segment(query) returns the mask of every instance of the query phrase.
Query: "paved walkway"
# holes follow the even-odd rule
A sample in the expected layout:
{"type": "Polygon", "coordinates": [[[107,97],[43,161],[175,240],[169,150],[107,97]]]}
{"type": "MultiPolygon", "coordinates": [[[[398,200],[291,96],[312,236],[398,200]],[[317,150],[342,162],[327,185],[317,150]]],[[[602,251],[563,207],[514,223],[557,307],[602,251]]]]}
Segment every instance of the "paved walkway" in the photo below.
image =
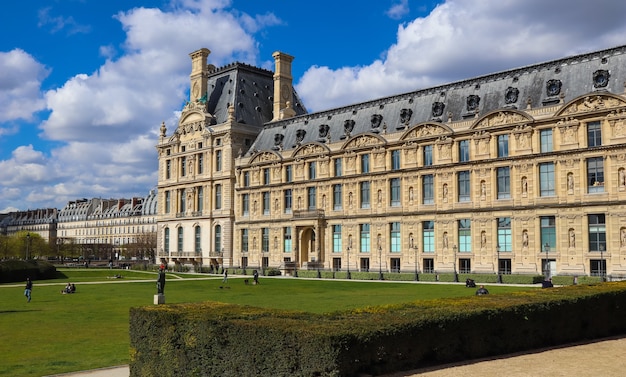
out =
{"type": "MultiPolygon", "coordinates": [[[[496,358],[476,360],[424,369],[389,374],[383,377],[464,377],[472,376],[489,377],[499,377],[505,375],[509,377],[532,377],[544,375],[552,377],[564,376],[593,377],[597,376],[612,377],[623,377],[626,370],[626,360],[624,356],[626,348],[626,335],[619,337],[607,338],[592,342],[572,344],[562,347],[538,350],[532,352],[501,356],[496,358]]],[[[55,377],[129,377],[129,366],[120,366],[109,368],[58,375],[55,377]]]]}

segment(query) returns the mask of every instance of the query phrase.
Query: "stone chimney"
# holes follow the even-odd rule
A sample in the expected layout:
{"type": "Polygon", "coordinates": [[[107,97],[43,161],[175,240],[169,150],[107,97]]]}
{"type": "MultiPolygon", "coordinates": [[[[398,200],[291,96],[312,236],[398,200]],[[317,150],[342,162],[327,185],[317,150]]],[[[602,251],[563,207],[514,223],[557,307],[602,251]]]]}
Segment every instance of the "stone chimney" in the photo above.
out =
{"type": "Polygon", "coordinates": [[[190,77],[190,102],[194,102],[206,95],[207,91],[207,81],[208,71],[207,60],[210,50],[206,48],[203,48],[189,54],[192,61],[192,67],[190,77]]]}
{"type": "Polygon", "coordinates": [[[295,111],[292,108],[293,104],[292,93],[292,85],[291,64],[294,58],[293,56],[277,51],[272,54],[275,60],[274,87],[273,114],[273,121],[291,117],[295,115],[295,111]]]}

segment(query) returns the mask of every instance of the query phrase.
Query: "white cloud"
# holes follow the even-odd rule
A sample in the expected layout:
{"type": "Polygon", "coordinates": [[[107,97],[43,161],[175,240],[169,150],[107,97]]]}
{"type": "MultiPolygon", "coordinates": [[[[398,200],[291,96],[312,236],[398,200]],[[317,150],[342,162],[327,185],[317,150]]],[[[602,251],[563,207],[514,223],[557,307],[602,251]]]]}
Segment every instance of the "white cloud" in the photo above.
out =
{"type": "MultiPolygon", "coordinates": [[[[155,146],[161,121],[165,121],[171,131],[176,125],[176,114],[187,95],[191,62],[185,58],[189,53],[203,47],[211,48],[210,62],[218,66],[237,60],[256,65],[257,44],[251,33],[280,22],[271,14],[252,16],[229,9],[230,1],[201,1],[183,0],[171,2],[169,9],[136,8],[116,15],[127,36],[119,52],[111,45],[100,47],[100,54],[108,60],[94,72],[78,73],[61,86],[47,91],[44,98],[49,115],[40,125],[40,137],[57,142],[59,146],[46,154],[37,151],[31,146],[15,148],[10,159],[0,162],[3,180],[0,184],[0,192],[14,194],[19,191],[19,203],[7,196],[0,198],[0,208],[28,207],[33,208],[54,206],[61,208],[70,200],[83,197],[126,197],[145,194],[157,183],[157,156],[155,146]]],[[[44,67],[21,50],[0,55],[0,69],[8,66],[19,80],[0,77],[0,117],[31,118],[34,112],[45,108],[40,92],[41,81],[47,73],[44,67]],[[19,97],[14,93],[18,89],[24,92],[19,97]],[[23,77],[38,78],[26,82],[23,77]]],[[[42,13],[41,25],[58,30],[71,24],[70,19],[50,17],[48,13],[42,13]]]]}
{"type": "Polygon", "coordinates": [[[396,20],[401,18],[409,12],[409,5],[408,0],[400,0],[400,1],[394,4],[388,9],[386,13],[389,18],[396,19],[396,20]]]}
{"type": "Polygon", "coordinates": [[[626,27],[622,15],[626,13],[626,3],[609,0],[591,1],[575,0],[568,2],[566,6],[558,2],[546,2],[542,0],[495,1],[449,0],[435,8],[429,15],[399,26],[396,41],[387,51],[383,59],[360,67],[345,67],[334,70],[324,67],[311,67],[298,82],[297,89],[308,109],[321,110],[379,97],[415,90],[426,87],[575,54],[623,44],[626,27]],[[602,16],[596,16],[600,10],[602,16]]]}
{"type": "Polygon", "coordinates": [[[15,49],[8,52],[0,52],[0,122],[14,121],[19,119],[26,120],[32,120],[35,113],[45,108],[45,103],[40,93],[41,83],[49,74],[49,70],[43,65],[35,60],[31,55],[20,49],[15,49]]]}

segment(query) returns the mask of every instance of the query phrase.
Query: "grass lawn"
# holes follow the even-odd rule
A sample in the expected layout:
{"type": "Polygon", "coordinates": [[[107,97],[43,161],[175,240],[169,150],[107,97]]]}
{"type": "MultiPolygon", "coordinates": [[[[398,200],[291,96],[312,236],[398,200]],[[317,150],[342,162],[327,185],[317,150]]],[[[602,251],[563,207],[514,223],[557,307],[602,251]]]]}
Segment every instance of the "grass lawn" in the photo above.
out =
{"type": "MultiPolygon", "coordinates": [[[[129,343],[128,324],[130,307],[153,305],[157,274],[153,272],[95,269],[70,269],[61,271],[67,276],[63,279],[34,282],[32,301],[28,304],[23,294],[23,284],[0,284],[0,376],[41,376],[125,364],[129,363],[129,343]],[[60,291],[68,281],[76,283],[77,293],[63,296],[60,291]],[[110,279],[116,273],[124,275],[123,279],[110,279]]],[[[167,303],[217,301],[254,306],[321,313],[367,306],[393,304],[425,299],[474,295],[475,289],[469,289],[462,285],[316,280],[261,277],[259,286],[245,285],[242,278],[229,277],[228,288],[223,288],[221,275],[168,274],[165,293],[167,303]]],[[[492,294],[503,293],[533,288],[492,285],[487,287],[492,294]]]]}

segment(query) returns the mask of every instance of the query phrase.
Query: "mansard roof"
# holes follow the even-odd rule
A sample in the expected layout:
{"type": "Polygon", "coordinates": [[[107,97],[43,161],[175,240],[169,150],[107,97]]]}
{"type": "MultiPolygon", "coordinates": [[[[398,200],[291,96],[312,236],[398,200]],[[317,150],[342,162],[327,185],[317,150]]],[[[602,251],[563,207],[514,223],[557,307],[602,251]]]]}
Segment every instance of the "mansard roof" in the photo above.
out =
{"type": "MultiPolygon", "coordinates": [[[[273,101],[274,87],[273,72],[255,67],[242,63],[236,62],[209,72],[207,90],[207,111],[214,116],[217,124],[223,123],[228,120],[228,106],[233,103],[235,111],[234,115],[237,122],[252,125],[260,126],[270,121],[273,117],[273,101]]],[[[295,90],[293,90],[293,107],[297,115],[301,115],[307,112],[295,90]]]]}
{"type": "Polygon", "coordinates": [[[249,155],[266,150],[292,150],[309,142],[334,142],[364,133],[382,134],[406,129],[419,124],[443,124],[447,122],[482,117],[500,110],[508,110],[522,114],[527,109],[566,103],[588,94],[623,93],[626,80],[626,45],[614,48],[570,57],[491,74],[420,90],[320,112],[301,115],[289,119],[267,123],[250,149],[249,155]]]}

